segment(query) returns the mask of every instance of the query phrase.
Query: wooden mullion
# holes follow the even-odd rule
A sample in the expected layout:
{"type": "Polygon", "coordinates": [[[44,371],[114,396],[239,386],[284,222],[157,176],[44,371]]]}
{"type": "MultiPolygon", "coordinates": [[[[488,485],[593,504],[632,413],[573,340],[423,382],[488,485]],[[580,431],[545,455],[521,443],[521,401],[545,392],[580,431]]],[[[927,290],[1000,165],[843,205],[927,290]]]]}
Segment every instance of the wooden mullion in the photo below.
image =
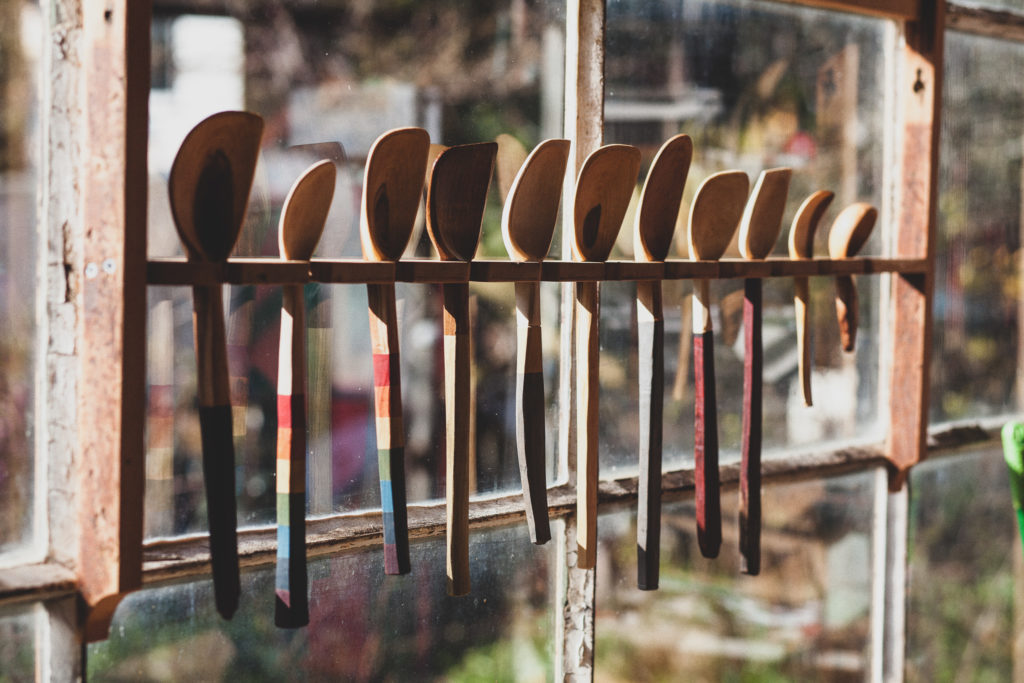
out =
{"type": "Polygon", "coordinates": [[[881,0],[775,0],[780,2],[803,5],[824,9],[835,10],[899,20],[912,20],[916,18],[924,5],[935,0],[881,0]]]}
{"type": "Polygon", "coordinates": [[[895,491],[902,487],[910,467],[926,457],[928,407],[930,376],[936,211],[945,14],[945,2],[929,2],[922,5],[923,14],[918,20],[906,24],[899,92],[902,102],[901,128],[902,156],[897,215],[898,222],[894,253],[897,258],[925,259],[929,268],[921,274],[894,276],[891,348],[892,368],[888,454],[892,467],[889,487],[895,491]]]}
{"type": "Polygon", "coordinates": [[[81,205],[85,232],[82,249],[77,337],[79,360],[78,393],[79,447],[77,469],[79,548],[76,572],[83,605],[82,625],[86,640],[105,639],[113,612],[123,595],[141,586],[144,470],[143,440],[145,371],[147,156],[150,2],[135,0],[88,0],[83,3],[83,65],[87,137],[84,142],[81,205]]]}

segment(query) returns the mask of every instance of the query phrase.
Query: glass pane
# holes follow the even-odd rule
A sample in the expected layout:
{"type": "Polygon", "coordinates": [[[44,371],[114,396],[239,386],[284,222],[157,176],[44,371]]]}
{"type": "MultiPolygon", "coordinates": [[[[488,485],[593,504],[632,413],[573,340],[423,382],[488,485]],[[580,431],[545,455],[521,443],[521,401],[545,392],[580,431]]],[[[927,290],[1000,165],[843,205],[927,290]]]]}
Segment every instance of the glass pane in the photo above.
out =
{"type": "Polygon", "coordinates": [[[36,292],[36,214],[39,142],[39,121],[37,105],[42,37],[42,17],[37,3],[17,0],[3,2],[0,8],[0,22],[5,28],[0,34],[0,236],[0,317],[4,322],[4,333],[0,341],[0,481],[0,552],[13,550],[30,540],[33,521],[33,452],[32,429],[34,394],[35,297],[28,293],[36,292]]]}
{"type": "Polygon", "coordinates": [[[379,547],[309,563],[311,625],[300,630],[283,630],[273,627],[274,569],[266,567],[243,573],[243,605],[230,623],[215,614],[211,582],[184,583],[149,589],[128,596],[119,607],[108,640],[88,646],[89,679],[99,681],[128,680],[467,680],[544,681],[553,677],[555,544],[532,546],[523,527],[475,532],[471,542],[473,591],[464,598],[446,597],[444,540],[412,544],[412,574],[385,577],[379,547]]]}
{"type": "Polygon", "coordinates": [[[911,502],[907,610],[907,681],[969,680],[982,681],[1021,680],[1020,662],[1014,667],[1014,645],[1018,640],[1020,624],[1013,614],[1021,609],[1024,562],[1008,482],[1006,465],[999,449],[987,448],[962,456],[938,459],[916,466],[911,474],[911,502]]]}
{"type": "Polygon", "coordinates": [[[940,163],[938,231],[934,309],[934,357],[932,368],[931,420],[937,422],[1013,412],[1021,406],[1019,310],[1022,292],[1020,275],[1022,156],[1024,149],[1024,84],[999,76],[1024,69],[1024,45],[949,32],[947,36],[940,163]]]}
{"type": "MultiPolygon", "coordinates": [[[[688,133],[694,140],[694,155],[675,235],[676,251],[669,258],[687,258],[686,227],[690,203],[701,182],[714,172],[731,168],[746,171],[753,185],[762,169],[788,165],[794,172],[775,255],[785,256],[790,223],[800,203],[815,190],[830,189],[837,194],[816,235],[815,256],[826,257],[828,227],[841,209],[856,200],[880,206],[885,154],[883,140],[886,39],[891,35],[888,22],[846,14],[760,2],[697,0],[693,2],[616,0],[608,3],[605,141],[638,145],[647,169],[659,146],[673,134],[688,133]]],[[[879,278],[863,277],[857,279],[862,316],[855,354],[840,351],[831,278],[811,278],[811,321],[814,407],[804,407],[799,385],[792,282],[780,278],[763,284],[764,401],[765,449],[834,440],[882,438],[877,411],[879,386],[877,353],[879,278]]],[[[635,467],[636,433],[620,416],[636,414],[635,286],[625,284],[604,287],[601,306],[616,315],[602,315],[602,409],[610,419],[601,420],[602,473],[635,467]]],[[[678,465],[689,461],[693,446],[693,402],[691,282],[665,284],[665,456],[678,465]]],[[[743,367],[742,280],[714,282],[712,290],[720,445],[726,458],[737,452],[741,442],[743,367]]],[[[622,229],[614,258],[633,259],[631,214],[622,229]]],[[[876,232],[861,254],[880,255],[883,243],[876,232]]],[[[725,258],[740,256],[735,241],[725,258]]]]}
{"type": "Polygon", "coordinates": [[[30,681],[36,679],[36,626],[38,613],[33,608],[0,610],[0,683],[12,683],[16,681],[30,681]]]}
{"type": "Polygon", "coordinates": [[[723,496],[724,541],[719,559],[703,559],[697,544],[693,501],[664,505],[662,522],[660,580],[658,591],[641,591],[636,588],[636,511],[626,511],[600,517],[597,592],[595,679],[600,681],[729,680],[771,681],[780,680],[846,681],[870,679],[870,622],[873,504],[877,476],[872,471],[830,479],[765,487],[761,574],[754,578],[738,574],[736,494],[723,496]]]}
{"type": "MultiPolygon", "coordinates": [[[[561,135],[564,19],[557,0],[528,3],[512,0],[485,4],[436,0],[414,3],[262,3],[258,11],[224,2],[223,17],[157,13],[153,23],[154,67],[151,96],[150,255],[164,257],[182,253],[169,211],[166,184],[173,157],[186,131],[210,112],[244,107],[263,115],[267,125],[247,218],[235,255],[277,256],[277,218],[291,182],[319,155],[334,156],[339,172],[333,203],[317,257],[360,257],[359,210],[365,160],[373,139],[391,127],[417,125],[428,129],[432,142],[449,145],[504,138],[503,154],[517,145],[528,151],[541,139],[561,135]]],[[[312,514],[379,506],[372,367],[365,286],[311,286],[306,288],[310,368],[307,391],[309,423],[308,505],[312,514]]],[[[150,289],[149,410],[147,533],[151,536],[200,530],[206,527],[195,404],[190,292],[186,287],[150,289]]],[[[281,294],[278,287],[235,286],[226,290],[240,522],[250,524],[273,522],[277,356],[281,294]]],[[[411,502],[437,498],[444,494],[444,436],[441,291],[433,285],[398,285],[408,498],[411,502]]],[[[477,495],[512,490],[520,487],[511,410],[515,388],[515,309],[511,283],[471,285],[474,312],[475,459],[471,486],[477,495]]],[[[558,321],[558,287],[544,286],[544,309],[549,470],[554,471],[558,321]]],[[[501,183],[493,180],[478,257],[507,259],[500,233],[501,183]]],[[[420,216],[405,257],[436,258],[420,216]]]]}

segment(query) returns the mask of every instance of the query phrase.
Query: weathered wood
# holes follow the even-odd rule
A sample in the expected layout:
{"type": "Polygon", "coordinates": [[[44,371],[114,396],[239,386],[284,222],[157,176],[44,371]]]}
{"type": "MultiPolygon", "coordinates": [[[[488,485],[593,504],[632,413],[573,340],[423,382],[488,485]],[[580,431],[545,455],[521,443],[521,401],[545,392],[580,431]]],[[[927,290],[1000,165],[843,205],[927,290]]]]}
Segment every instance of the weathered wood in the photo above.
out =
{"type": "Polygon", "coordinates": [[[917,17],[922,5],[921,0],[780,0],[783,2],[825,9],[838,10],[892,19],[902,20],[913,19],[917,17]]]}
{"type": "Polygon", "coordinates": [[[947,6],[945,23],[948,28],[976,35],[1019,42],[1024,41],[1024,14],[1018,10],[1000,9],[992,9],[974,6],[968,6],[949,2],[947,6]]]}
{"type": "Polygon", "coordinates": [[[83,635],[90,641],[106,638],[112,613],[123,596],[141,585],[141,549],[143,526],[146,302],[145,274],[146,230],[147,190],[147,151],[150,5],[126,0],[83,3],[82,58],[85,104],[85,128],[90,134],[82,139],[81,210],[85,233],[77,274],[79,278],[76,346],[78,353],[78,453],[76,487],[78,510],[77,575],[83,603],[83,635]]]}

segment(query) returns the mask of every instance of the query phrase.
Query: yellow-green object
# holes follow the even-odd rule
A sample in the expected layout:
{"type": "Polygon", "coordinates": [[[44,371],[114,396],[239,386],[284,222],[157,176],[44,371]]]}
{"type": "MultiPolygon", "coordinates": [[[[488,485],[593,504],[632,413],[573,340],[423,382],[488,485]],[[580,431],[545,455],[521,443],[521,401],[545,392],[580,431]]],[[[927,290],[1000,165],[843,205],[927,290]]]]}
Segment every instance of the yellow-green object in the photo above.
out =
{"type": "Polygon", "coordinates": [[[1013,505],[1017,515],[1018,526],[1024,542],[1024,511],[1022,511],[1022,498],[1024,498],[1024,423],[1018,422],[1011,422],[1004,425],[1001,435],[1003,444],[1004,456],[1010,471],[1010,485],[1013,505]]]}

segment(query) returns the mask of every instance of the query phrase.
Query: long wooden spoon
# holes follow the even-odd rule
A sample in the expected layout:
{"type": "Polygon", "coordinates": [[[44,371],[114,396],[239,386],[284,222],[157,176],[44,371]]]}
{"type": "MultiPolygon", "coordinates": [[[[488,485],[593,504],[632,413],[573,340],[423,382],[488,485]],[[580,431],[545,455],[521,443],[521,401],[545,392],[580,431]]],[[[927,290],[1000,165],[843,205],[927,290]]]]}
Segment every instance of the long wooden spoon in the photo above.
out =
{"type": "MultiPolygon", "coordinates": [[[[800,206],[793,220],[788,239],[788,252],[791,259],[798,260],[812,259],[814,235],[822,217],[834,198],[834,193],[822,190],[811,194],[800,206]]],[[[809,335],[809,277],[797,275],[794,279],[794,303],[798,350],[798,370],[805,406],[812,406],[811,373],[811,349],[809,335]]]]}
{"type": "MultiPolygon", "coordinates": [[[[532,543],[543,544],[551,538],[546,494],[544,396],[541,336],[540,286],[538,281],[515,282],[517,321],[516,406],[516,441],[528,528],[532,543]]],[[[511,186],[503,211],[502,228],[506,248],[512,260],[539,262],[544,259],[550,246],[557,217],[561,191],[561,182],[565,172],[570,145],[569,140],[551,139],[539,144],[524,162],[511,186]]]]}
{"type": "MultiPolygon", "coordinates": [[[[761,514],[760,485],[761,473],[763,353],[762,336],[762,281],[758,278],[746,278],[744,282],[744,336],[745,340],[743,413],[740,488],[740,537],[741,571],[754,576],[759,573],[761,514]]],[[[748,202],[741,222],[739,242],[741,254],[748,259],[762,260],[771,252],[779,236],[792,172],[791,168],[777,168],[761,172],[748,202]]]]}
{"type": "MultiPolygon", "coordinates": [[[[170,204],[176,227],[190,261],[224,262],[233,249],[243,222],[260,147],[263,125],[260,116],[247,112],[221,112],[201,121],[185,138],[174,160],[169,179],[170,204]]],[[[237,609],[240,591],[237,549],[234,456],[231,407],[222,294],[222,286],[193,287],[194,322],[200,426],[210,539],[210,551],[216,605],[219,613],[228,620],[237,609]]]]}
{"type": "MultiPolygon", "coordinates": [[[[599,290],[597,281],[576,282],[575,327],[576,342],[577,440],[577,567],[584,569],[594,568],[596,560],[597,522],[599,383],[599,290]]],[[[619,231],[637,180],[641,155],[637,148],[627,145],[607,145],[595,150],[585,161],[576,182],[573,212],[574,220],[574,257],[580,261],[603,262],[608,258],[619,231]]]]}
{"type": "MultiPolygon", "coordinates": [[[[275,624],[281,627],[294,628],[306,625],[309,620],[305,539],[306,496],[305,491],[307,446],[306,437],[306,323],[303,284],[293,284],[283,287],[278,369],[276,489],[278,534],[275,591],[275,624]]],[[[307,169],[295,182],[285,200],[279,226],[279,248],[283,259],[308,262],[321,236],[334,195],[336,173],[334,161],[323,160],[307,169]]]]}
{"type": "MultiPolygon", "coordinates": [[[[661,280],[637,281],[639,405],[639,482],[637,540],[637,585],[642,590],[655,590],[658,586],[659,576],[661,503],[662,430],[664,391],[664,321],[661,280]]],[[[642,191],[634,238],[634,251],[638,260],[664,262],[670,249],[693,152],[692,139],[687,135],[677,135],[665,142],[655,157],[642,191]]]]}
{"type": "MultiPolygon", "coordinates": [[[[448,593],[454,596],[467,594],[470,589],[468,521],[470,430],[470,339],[469,288],[467,282],[443,284],[446,440],[447,563],[448,593]]],[[[442,261],[472,261],[478,245],[483,215],[497,148],[497,143],[489,142],[451,147],[440,154],[434,163],[428,185],[427,224],[429,235],[442,261]]]]}
{"type": "MultiPolygon", "coordinates": [[[[410,571],[404,459],[404,433],[400,373],[399,336],[395,283],[367,284],[368,303],[374,374],[375,420],[384,538],[385,574],[404,574],[410,571]]],[[[429,135],[423,128],[402,128],[387,132],[376,140],[369,153],[366,164],[361,209],[360,232],[363,257],[371,261],[397,261],[405,250],[414,226],[423,188],[429,145],[429,135]]]]}
{"type": "MultiPolygon", "coordinates": [[[[693,281],[693,339],[695,390],[695,477],[698,541],[702,554],[710,559],[718,556],[722,538],[718,453],[717,414],[714,361],[714,338],[710,307],[710,281],[703,279],[693,281]]],[[[743,171],[723,171],[708,177],[699,188],[691,206],[687,234],[690,259],[716,261],[721,258],[733,237],[743,212],[750,181],[743,171]]]]}
{"type": "MultiPolygon", "coordinates": [[[[830,229],[829,238],[829,254],[831,259],[840,259],[851,258],[857,254],[869,237],[877,219],[877,209],[867,203],[859,202],[847,207],[837,216],[830,229]]],[[[849,275],[836,276],[836,308],[843,351],[850,352],[854,351],[858,319],[858,302],[856,288],[853,277],[849,275]]]]}

